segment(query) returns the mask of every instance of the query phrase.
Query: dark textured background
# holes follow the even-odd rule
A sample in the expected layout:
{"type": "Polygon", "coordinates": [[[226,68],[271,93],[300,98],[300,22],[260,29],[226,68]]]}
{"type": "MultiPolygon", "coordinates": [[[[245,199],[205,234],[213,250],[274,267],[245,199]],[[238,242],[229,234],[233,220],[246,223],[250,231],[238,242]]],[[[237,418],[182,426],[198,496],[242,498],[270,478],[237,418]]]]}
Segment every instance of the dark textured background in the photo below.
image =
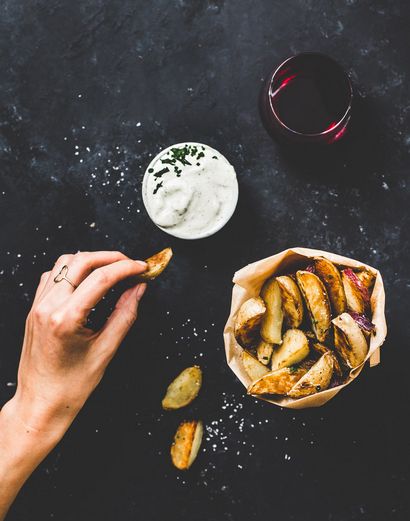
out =
{"type": "Polygon", "coordinates": [[[48,269],[59,254],[84,249],[117,249],[141,258],[170,243],[176,255],[165,276],[148,290],[139,321],[108,370],[103,381],[61,443],[29,480],[9,514],[9,521],[117,521],[175,519],[201,521],[272,519],[304,521],[409,520],[408,334],[409,258],[410,67],[409,4],[403,1],[255,0],[117,0],[1,0],[0,5],[0,396],[2,404],[13,395],[24,322],[40,273],[48,269]],[[290,412],[245,397],[244,389],[224,363],[222,331],[229,307],[232,274],[246,263],[296,245],[315,247],[358,258],[381,269],[386,284],[389,333],[379,368],[365,369],[360,379],[322,409],[290,412]],[[355,139],[334,158],[325,156],[317,162],[296,161],[273,144],[260,124],[256,101],[262,78],[283,58],[302,50],[321,50],[340,60],[357,84],[366,117],[355,139]],[[140,188],[143,172],[152,155],[162,148],[184,140],[203,141],[222,151],[237,169],[241,198],[234,219],[213,238],[187,243],[165,235],[150,222],[142,206],[140,188]],[[181,417],[202,417],[208,428],[202,451],[190,472],[180,474],[171,467],[168,454],[170,442],[181,417]],[[188,410],[164,414],[159,405],[165,386],[180,369],[195,362],[204,368],[204,387],[198,400],[188,410]]]}

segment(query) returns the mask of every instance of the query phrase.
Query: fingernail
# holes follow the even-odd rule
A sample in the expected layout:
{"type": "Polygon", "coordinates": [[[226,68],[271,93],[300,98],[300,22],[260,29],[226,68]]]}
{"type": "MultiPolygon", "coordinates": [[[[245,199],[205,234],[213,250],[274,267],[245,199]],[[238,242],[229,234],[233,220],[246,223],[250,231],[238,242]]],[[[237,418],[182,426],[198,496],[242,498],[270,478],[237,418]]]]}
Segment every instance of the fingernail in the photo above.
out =
{"type": "Polygon", "coordinates": [[[147,284],[143,283],[144,284],[140,284],[137,286],[136,297],[137,301],[141,300],[141,299],[144,294],[146,290],[147,284]]]}
{"type": "Polygon", "coordinates": [[[135,263],[136,263],[142,267],[145,268],[147,268],[147,263],[143,261],[139,260],[136,260],[135,263]]]}

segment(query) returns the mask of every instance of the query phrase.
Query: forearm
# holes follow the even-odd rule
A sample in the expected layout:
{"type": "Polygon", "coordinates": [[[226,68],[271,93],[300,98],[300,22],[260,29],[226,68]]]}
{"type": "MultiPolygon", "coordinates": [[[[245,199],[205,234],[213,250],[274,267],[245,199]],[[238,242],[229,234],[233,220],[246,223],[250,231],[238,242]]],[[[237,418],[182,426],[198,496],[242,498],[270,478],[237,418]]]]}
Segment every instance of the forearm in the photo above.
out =
{"type": "Polygon", "coordinates": [[[64,433],[64,428],[52,432],[35,428],[28,422],[21,405],[15,398],[4,406],[0,413],[0,521],[4,518],[10,506],[23,484],[38,465],[55,446],[64,433]]]}

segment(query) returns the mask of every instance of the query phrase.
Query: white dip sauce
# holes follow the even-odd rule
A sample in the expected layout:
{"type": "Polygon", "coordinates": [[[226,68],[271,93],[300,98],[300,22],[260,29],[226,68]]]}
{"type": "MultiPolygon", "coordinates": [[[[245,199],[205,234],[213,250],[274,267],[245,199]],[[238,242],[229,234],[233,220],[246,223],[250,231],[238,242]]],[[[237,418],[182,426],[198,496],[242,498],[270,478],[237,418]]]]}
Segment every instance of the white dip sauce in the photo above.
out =
{"type": "Polygon", "coordinates": [[[196,239],[206,237],[216,232],[226,224],[234,212],[238,198],[238,185],[235,171],[233,167],[224,156],[214,149],[206,145],[198,143],[183,143],[169,147],[158,154],[150,164],[144,175],[142,195],[145,206],[150,217],[156,225],[164,231],[179,238],[190,239],[196,239]]]}

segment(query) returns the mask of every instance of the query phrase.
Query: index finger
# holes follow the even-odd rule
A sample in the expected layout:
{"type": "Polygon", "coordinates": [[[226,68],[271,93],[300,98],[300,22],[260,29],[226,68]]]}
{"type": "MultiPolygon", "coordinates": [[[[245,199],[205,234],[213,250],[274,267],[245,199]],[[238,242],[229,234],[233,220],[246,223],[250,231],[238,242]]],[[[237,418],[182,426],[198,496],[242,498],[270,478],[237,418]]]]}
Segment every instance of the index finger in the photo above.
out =
{"type": "Polygon", "coordinates": [[[142,261],[128,260],[121,260],[97,269],[92,272],[78,287],[72,294],[68,302],[69,306],[73,306],[75,309],[79,310],[82,315],[88,315],[89,311],[96,306],[101,299],[105,296],[108,291],[121,281],[125,279],[139,274],[145,271],[147,267],[146,263],[142,261]]]}

